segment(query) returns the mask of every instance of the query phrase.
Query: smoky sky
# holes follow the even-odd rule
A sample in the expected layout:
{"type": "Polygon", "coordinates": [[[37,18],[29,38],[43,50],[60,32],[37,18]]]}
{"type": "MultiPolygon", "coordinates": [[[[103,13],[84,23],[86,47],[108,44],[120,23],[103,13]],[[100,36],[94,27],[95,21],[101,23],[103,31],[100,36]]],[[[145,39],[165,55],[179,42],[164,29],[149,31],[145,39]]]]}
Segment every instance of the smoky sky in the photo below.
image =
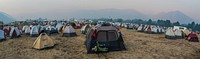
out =
{"type": "Polygon", "coordinates": [[[17,18],[24,17],[29,17],[44,16],[45,18],[45,15],[54,14],[55,16],[59,16],[59,13],[65,13],[70,12],[76,10],[89,10],[106,9],[110,8],[119,9],[133,9],[141,12],[145,14],[156,14],[162,12],[176,11],[176,10],[180,11],[193,18],[194,19],[200,19],[200,0],[0,0],[0,11],[7,13],[17,18]]]}

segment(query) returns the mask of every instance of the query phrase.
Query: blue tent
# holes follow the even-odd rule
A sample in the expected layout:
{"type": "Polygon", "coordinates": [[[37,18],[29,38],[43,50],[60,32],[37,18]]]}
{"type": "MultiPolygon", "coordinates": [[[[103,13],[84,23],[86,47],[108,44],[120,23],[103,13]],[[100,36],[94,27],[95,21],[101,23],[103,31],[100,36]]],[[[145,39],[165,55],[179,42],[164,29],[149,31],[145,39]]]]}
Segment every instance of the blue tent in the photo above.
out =
{"type": "Polygon", "coordinates": [[[0,30],[0,41],[5,39],[5,35],[3,30],[0,30]]]}

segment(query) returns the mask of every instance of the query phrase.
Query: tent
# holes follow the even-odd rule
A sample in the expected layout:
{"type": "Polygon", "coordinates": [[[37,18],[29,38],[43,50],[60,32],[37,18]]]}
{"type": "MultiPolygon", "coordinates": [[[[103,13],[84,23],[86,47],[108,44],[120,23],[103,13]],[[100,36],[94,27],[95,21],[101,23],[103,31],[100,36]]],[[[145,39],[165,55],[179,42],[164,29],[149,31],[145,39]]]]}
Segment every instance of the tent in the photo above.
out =
{"type": "Polygon", "coordinates": [[[61,32],[63,26],[62,23],[58,23],[56,26],[56,28],[58,31],[58,33],[62,33],[61,32]]]}
{"type": "Polygon", "coordinates": [[[144,28],[144,32],[147,32],[148,26],[149,25],[145,25],[144,28]]]}
{"type": "Polygon", "coordinates": [[[81,27],[80,23],[75,22],[70,25],[72,25],[74,29],[80,29],[81,27]]]}
{"type": "Polygon", "coordinates": [[[19,29],[16,27],[11,27],[10,34],[9,32],[9,36],[12,40],[12,38],[16,38],[20,37],[21,34],[19,29]]]}
{"type": "Polygon", "coordinates": [[[52,39],[46,34],[43,33],[39,35],[39,36],[35,41],[32,46],[33,48],[38,49],[42,49],[50,47],[53,47],[55,44],[53,40],[54,39],[52,39]]]}
{"type": "Polygon", "coordinates": [[[120,31],[116,28],[112,26],[97,26],[92,28],[91,28],[89,32],[87,33],[86,38],[85,44],[87,49],[87,53],[89,54],[94,53],[102,52],[115,51],[126,50],[125,45],[124,47],[124,42],[120,31]]]}
{"type": "Polygon", "coordinates": [[[172,29],[169,28],[169,30],[168,28],[165,34],[165,38],[171,39],[175,39],[175,35],[172,29]]]}
{"type": "Polygon", "coordinates": [[[146,31],[146,33],[152,33],[152,27],[151,26],[147,26],[146,31]]]}
{"type": "Polygon", "coordinates": [[[183,30],[184,36],[187,37],[190,33],[190,31],[186,29],[187,30],[183,30]]]}
{"type": "Polygon", "coordinates": [[[39,33],[45,32],[46,30],[46,26],[40,26],[39,29],[39,33]]]}
{"type": "Polygon", "coordinates": [[[143,25],[140,25],[137,30],[139,32],[143,32],[144,30],[144,29],[143,25]]]}
{"type": "Polygon", "coordinates": [[[81,30],[82,34],[86,34],[90,27],[87,23],[86,25],[81,28],[81,30]]]}
{"type": "Polygon", "coordinates": [[[199,42],[198,36],[199,35],[192,32],[187,36],[186,40],[187,40],[191,42],[199,42]]]}
{"type": "Polygon", "coordinates": [[[121,25],[125,28],[127,28],[127,24],[123,24],[121,25]]]}
{"type": "Polygon", "coordinates": [[[72,26],[68,26],[68,25],[64,27],[62,33],[63,31],[62,36],[66,37],[70,37],[77,36],[77,35],[74,28],[72,26]]]}
{"type": "Polygon", "coordinates": [[[4,31],[6,36],[9,36],[9,32],[10,33],[8,28],[4,28],[3,31],[4,31]]]}
{"type": "Polygon", "coordinates": [[[133,29],[133,24],[128,24],[127,29],[133,29]]]}
{"type": "Polygon", "coordinates": [[[56,33],[57,33],[59,32],[55,29],[57,28],[53,26],[49,26],[46,28],[48,35],[50,35],[56,33]]]}
{"type": "Polygon", "coordinates": [[[164,29],[160,27],[158,27],[159,33],[158,31],[159,34],[164,33],[164,29]]]}
{"type": "Polygon", "coordinates": [[[113,23],[111,24],[116,27],[118,29],[122,29],[122,24],[118,22],[113,23]]]}
{"type": "Polygon", "coordinates": [[[0,29],[2,30],[4,28],[4,24],[3,21],[0,21],[0,29]]]}
{"type": "Polygon", "coordinates": [[[63,33],[64,26],[62,26],[58,28],[58,33],[63,33]]]}
{"type": "Polygon", "coordinates": [[[22,34],[22,27],[20,26],[16,27],[18,28],[21,34],[22,34]]]}
{"type": "Polygon", "coordinates": [[[37,37],[39,34],[39,30],[37,26],[33,26],[31,29],[30,34],[31,37],[37,37]]]}
{"type": "Polygon", "coordinates": [[[1,41],[5,39],[6,39],[6,37],[3,30],[0,30],[0,41],[1,41]]]}
{"type": "Polygon", "coordinates": [[[17,27],[21,32],[23,28],[24,27],[19,26],[17,27]]]}
{"type": "Polygon", "coordinates": [[[155,26],[150,27],[152,28],[152,33],[156,34],[159,33],[159,29],[155,26]]]}
{"type": "Polygon", "coordinates": [[[75,29],[80,29],[81,28],[81,24],[77,23],[76,24],[75,29]]]}
{"type": "Polygon", "coordinates": [[[174,32],[177,39],[179,39],[184,38],[184,34],[183,34],[182,30],[178,29],[174,32]]]}
{"type": "Polygon", "coordinates": [[[22,32],[25,32],[26,28],[30,27],[26,25],[24,27],[23,25],[22,32]]]}
{"type": "Polygon", "coordinates": [[[30,31],[31,31],[30,27],[26,27],[24,31],[25,35],[30,35],[30,31]]]}

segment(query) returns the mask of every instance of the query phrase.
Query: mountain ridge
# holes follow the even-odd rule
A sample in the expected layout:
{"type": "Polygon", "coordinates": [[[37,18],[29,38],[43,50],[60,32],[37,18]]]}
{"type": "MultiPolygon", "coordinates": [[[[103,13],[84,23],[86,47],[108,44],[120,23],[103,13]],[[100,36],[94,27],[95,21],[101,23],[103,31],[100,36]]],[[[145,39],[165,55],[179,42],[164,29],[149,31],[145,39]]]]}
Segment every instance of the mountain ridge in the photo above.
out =
{"type": "Polygon", "coordinates": [[[165,20],[171,20],[173,22],[179,21],[182,24],[186,24],[192,22],[190,21],[194,21],[194,19],[193,19],[182,12],[177,10],[176,11],[164,12],[159,13],[155,15],[148,15],[133,9],[101,9],[99,10],[84,10],[72,12],[69,14],[73,15],[69,17],[71,17],[86,18],[84,17],[89,18],[109,18],[107,17],[116,18],[131,19],[135,18],[140,19],[146,20],[151,19],[156,20],[160,19],[165,20]]]}
{"type": "Polygon", "coordinates": [[[3,12],[0,12],[0,21],[3,21],[5,25],[6,24],[7,24],[11,22],[16,21],[16,19],[9,15],[3,12]],[[6,20],[6,21],[5,22],[5,20],[6,20]]]}

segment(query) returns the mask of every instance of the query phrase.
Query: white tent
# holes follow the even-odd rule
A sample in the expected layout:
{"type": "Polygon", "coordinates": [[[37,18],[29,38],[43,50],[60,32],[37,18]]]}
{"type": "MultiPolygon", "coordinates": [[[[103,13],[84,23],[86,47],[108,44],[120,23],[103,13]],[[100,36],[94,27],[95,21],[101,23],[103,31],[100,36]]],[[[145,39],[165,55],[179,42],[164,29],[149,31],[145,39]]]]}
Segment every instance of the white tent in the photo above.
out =
{"type": "Polygon", "coordinates": [[[90,27],[88,24],[84,26],[81,28],[81,30],[82,34],[86,34],[90,27]]]}
{"type": "Polygon", "coordinates": [[[30,27],[26,25],[24,26],[23,26],[22,31],[23,33],[26,29],[26,28],[30,27]]]}
{"type": "Polygon", "coordinates": [[[172,29],[169,28],[169,30],[168,28],[165,34],[165,37],[170,39],[174,39],[175,37],[175,35],[172,29]]]}
{"type": "Polygon", "coordinates": [[[37,26],[33,26],[31,29],[30,34],[31,37],[37,37],[39,34],[39,30],[37,26]]]}
{"type": "Polygon", "coordinates": [[[143,27],[144,26],[140,25],[137,30],[137,31],[141,32],[139,31],[143,31],[143,27]]]}
{"type": "Polygon", "coordinates": [[[63,35],[62,36],[70,37],[75,36],[77,35],[73,27],[71,26],[65,26],[63,31],[63,35]]]}
{"type": "Polygon", "coordinates": [[[74,24],[77,26],[82,26],[78,23],[74,24]]]}
{"type": "Polygon", "coordinates": [[[9,33],[10,38],[16,38],[20,36],[21,35],[20,30],[16,27],[11,27],[10,35],[9,33]]]}
{"type": "Polygon", "coordinates": [[[44,31],[46,30],[46,26],[40,26],[39,32],[44,31]]]}
{"type": "Polygon", "coordinates": [[[183,30],[183,31],[186,37],[187,36],[191,33],[189,30],[188,30],[187,29],[183,30]]]}
{"type": "Polygon", "coordinates": [[[175,33],[176,38],[183,38],[183,34],[181,29],[177,29],[174,33],[175,33]]]}
{"type": "Polygon", "coordinates": [[[157,27],[153,26],[152,27],[152,32],[154,33],[158,33],[159,31],[159,29],[157,27]]]}
{"type": "Polygon", "coordinates": [[[159,32],[161,33],[165,32],[163,28],[159,27],[159,32]]]}
{"type": "Polygon", "coordinates": [[[61,30],[59,29],[63,26],[62,23],[58,23],[56,26],[57,30],[61,30]]]}
{"type": "Polygon", "coordinates": [[[58,32],[56,27],[53,26],[49,26],[46,28],[48,35],[55,33],[57,33],[58,32]]]}
{"type": "Polygon", "coordinates": [[[26,27],[25,32],[26,35],[29,35],[31,30],[30,27],[26,27]]]}
{"type": "Polygon", "coordinates": [[[127,29],[133,29],[133,24],[129,24],[127,27],[127,29]]]}

